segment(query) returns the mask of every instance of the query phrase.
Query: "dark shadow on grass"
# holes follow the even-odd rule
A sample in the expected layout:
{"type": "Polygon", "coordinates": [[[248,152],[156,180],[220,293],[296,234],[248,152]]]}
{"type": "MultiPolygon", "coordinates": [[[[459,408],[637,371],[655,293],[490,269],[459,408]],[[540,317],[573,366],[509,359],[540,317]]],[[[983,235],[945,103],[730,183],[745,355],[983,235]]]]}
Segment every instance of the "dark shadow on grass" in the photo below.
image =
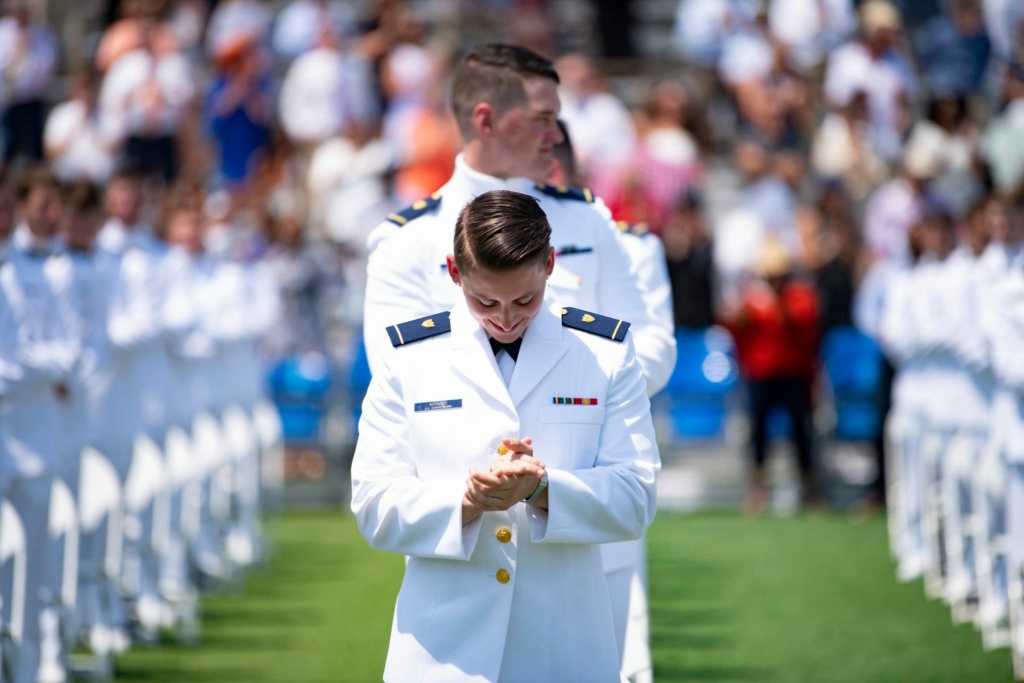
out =
{"type": "Polygon", "coordinates": [[[699,683],[711,681],[717,683],[753,681],[764,682],[773,680],[774,676],[770,670],[753,667],[723,666],[689,667],[674,665],[654,665],[654,679],[661,683],[699,683]]]}
{"type": "Polygon", "coordinates": [[[676,648],[691,651],[698,649],[720,649],[730,646],[733,641],[720,635],[686,633],[680,628],[675,629],[662,627],[651,636],[651,646],[660,649],[671,649],[676,648]]]}

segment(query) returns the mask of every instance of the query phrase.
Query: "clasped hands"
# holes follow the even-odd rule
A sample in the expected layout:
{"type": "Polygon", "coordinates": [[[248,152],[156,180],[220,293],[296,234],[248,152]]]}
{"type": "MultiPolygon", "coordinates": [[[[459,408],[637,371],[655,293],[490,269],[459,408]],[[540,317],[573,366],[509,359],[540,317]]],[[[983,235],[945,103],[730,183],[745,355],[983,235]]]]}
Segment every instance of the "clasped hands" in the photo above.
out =
{"type": "Polygon", "coordinates": [[[518,439],[505,437],[501,442],[508,450],[507,454],[497,456],[485,473],[472,468],[466,482],[467,487],[463,502],[481,512],[506,510],[532,495],[537,488],[546,469],[542,462],[533,457],[532,438],[518,439]]]}

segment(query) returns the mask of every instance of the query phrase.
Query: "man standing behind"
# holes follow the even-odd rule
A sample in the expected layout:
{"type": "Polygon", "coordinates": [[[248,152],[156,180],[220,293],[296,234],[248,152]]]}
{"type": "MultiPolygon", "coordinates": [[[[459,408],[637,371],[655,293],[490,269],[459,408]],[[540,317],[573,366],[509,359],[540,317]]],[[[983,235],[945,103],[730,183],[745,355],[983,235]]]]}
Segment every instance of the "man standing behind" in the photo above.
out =
{"type": "MultiPolygon", "coordinates": [[[[540,184],[531,179],[547,178],[552,170],[554,149],[564,138],[557,124],[560,107],[557,73],[547,59],[516,45],[487,44],[471,50],[458,65],[452,81],[452,105],[463,143],[453,177],[437,193],[390,217],[370,234],[367,251],[369,255],[364,316],[364,333],[371,370],[379,371],[381,353],[390,345],[385,329],[399,320],[408,320],[451,308],[461,295],[447,273],[446,256],[451,253],[456,220],[463,207],[475,197],[491,190],[510,190],[536,197],[550,222],[556,259],[548,285],[550,302],[558,306],[572,306],[631,321],[636,352],[651,396],[666,385],[677,358],[673,333],[658,321],[645,301],[645,291],[620,240],[619,230],[588,191],[540,184]]],[[[639,544],[630,542],[611,564],[605,559],[605,570],[615,585],[610,584],[621,657],[631,581],[639,562],[639,544]]]]}
{"type": "Polygon", "coordinates": [[[390,217],[372,232],[368,241],[369,262],[364,317],[364,332],[371,369],[377,369],[380,351],[388,345],[385,328],[396,320],[410,319],[452,306],[458,294],[446,271],[445,257],[450,252],[457,215],[470,200],[486,191],[504,188],[537,197],[552,226],[557,263],[549,284],[553,301],[631,319],[638,355],[651,396],[665,386],[675,364],[674,337],[647,314],[643,293],[613,223],[597,208],[589,191],[538,185],[531,178],[547,177],[551,170],[554,146],[563,139],[556,122],[560,109],[557,74],[548,60],[516,45],[487,44],[474,49],[461,60],[452,82],[452,105],[463,143],[453,177],[435,194],[390,217]]]}

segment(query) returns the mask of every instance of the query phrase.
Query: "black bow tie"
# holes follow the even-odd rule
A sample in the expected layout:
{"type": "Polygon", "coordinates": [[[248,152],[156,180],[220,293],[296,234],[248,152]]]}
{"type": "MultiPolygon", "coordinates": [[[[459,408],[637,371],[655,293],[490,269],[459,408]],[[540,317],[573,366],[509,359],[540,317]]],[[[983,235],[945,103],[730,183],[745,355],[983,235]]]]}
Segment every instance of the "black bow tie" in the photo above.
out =
{"type": "Polygon", "coordinates": [[[521,337],[509,343],[503,343],[493,338],[489,338],[490,345],[495,355],[497,355],[501,350],[505,350],[514,361],[517,361],[519,352],[522,342],[522,338],[521,337]]]}

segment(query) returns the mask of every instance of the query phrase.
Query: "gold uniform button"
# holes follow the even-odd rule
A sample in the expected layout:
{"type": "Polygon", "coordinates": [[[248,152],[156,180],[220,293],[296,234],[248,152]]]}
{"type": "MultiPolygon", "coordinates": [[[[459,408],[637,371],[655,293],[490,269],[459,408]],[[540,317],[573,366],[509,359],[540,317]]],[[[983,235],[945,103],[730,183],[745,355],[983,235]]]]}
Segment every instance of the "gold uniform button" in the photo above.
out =
{"type": "Polygon", "coordinates": [[[505,527],[500,527],[497,531],[496,535],[497,539],[500,543],[506,543],[510,542],[512,538],[511,530],[505,527]]]}
{"type": "Polygon", "coordinates": [[[497,451],[500,457],[508,454],[510,450],[506,445],[502,443],[502,444],[498,446],[497,451]]]}
{"type": "Polygon", "coordinates": [[[499,569],[496,574],[496,578],[499,583],[503,584],[507,584],[510,579],[510,575],[508,571],[504,569],[499,569]]]}

